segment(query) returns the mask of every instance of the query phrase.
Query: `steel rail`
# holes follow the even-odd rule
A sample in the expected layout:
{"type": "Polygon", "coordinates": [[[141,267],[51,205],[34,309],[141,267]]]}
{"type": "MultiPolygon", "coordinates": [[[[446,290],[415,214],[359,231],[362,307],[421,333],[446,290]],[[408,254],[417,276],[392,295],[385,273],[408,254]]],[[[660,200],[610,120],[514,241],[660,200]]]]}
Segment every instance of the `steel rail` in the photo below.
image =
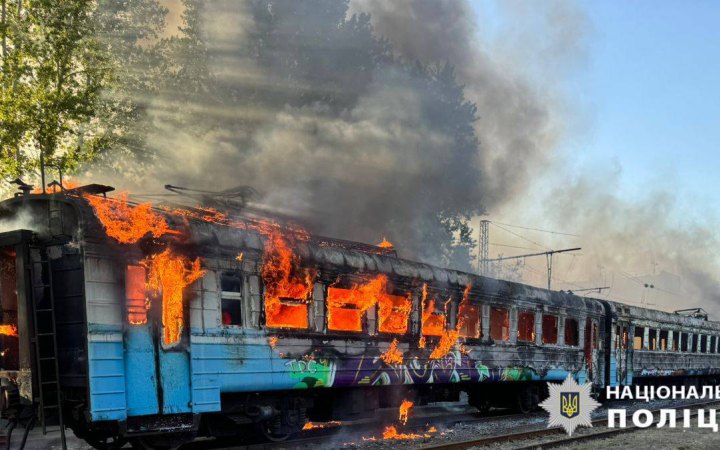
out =
{"type": "MultiPolygon", "coordinates": [[[[421,447],[417,450],[463,450],[475,447],[485,446],[498,443],[518,441],[545,437],[565,433],[561,427],[553,427],[551,428],[535,428],[524,431],[491,436],[487,436],[476,439],[446,443],[436,444],[421,447]]],[[[553,441],[534,444],[520,448],[527,449],[533,449],[557,447],[575,442],[604,438],[610,436],[639,430],[644,428],[639,428],[633,427],[620,428],[582,435],[573,436],[553,441]]],[[[663,408],[652,410],[653,414],[663,409],[672,409],[676,410],[686,408],[690,408],[715,404],[720,404],[718,400],[713,401],[688,404],[670,408],[663,408]]],[[[593,427],[598,426],[607,426],[608,422],[607,418],[592,420],[593,427]]],[[[696,411],[692,416],[698,415],[696,411]]]]}

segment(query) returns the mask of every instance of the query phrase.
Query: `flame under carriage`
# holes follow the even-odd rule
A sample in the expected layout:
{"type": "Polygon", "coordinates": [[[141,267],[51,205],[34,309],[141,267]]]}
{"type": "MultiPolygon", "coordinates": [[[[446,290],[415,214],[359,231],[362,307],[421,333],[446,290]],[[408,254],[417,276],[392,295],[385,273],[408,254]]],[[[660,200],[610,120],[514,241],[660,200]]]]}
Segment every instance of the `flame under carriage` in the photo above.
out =
{"type": "MultiPolygon", "coordinates": [[[[563,379],[569,374],[598,388],[610,384],[636,382],[644,377],[672,374],[646,371],[653,365],[652,352],[635,351],[635,361],[644,360],[647,368],[633,367],[632,350],[604,351],[616,347],[616,326],[629,323],[644,310],[629,311],[616,304],[438,268],[402,259],[308,241],[298,241],[295,249],[304,265],[317,271],[307,302],[287,304],[306,313],[306,329],[267,328],[262,270],[264,236],[255,232],[185,219],[169,218],[171,227],[185,231],[173,244],[176,251],[201,259],[205,275],[186,289],[180,341],[166,346],[160,319],[162,303],[155,297],[145,309],[143,258],[165,244],[163,238],[146,238],[134,245],[119,245],[107,237],[89,205],[81,199],[59,194],[17,198],[0,205],[0,218],[16,216],[23,209],[32,219],[33,230],[0,234],[0,247],[13,253],[18,270],[15,314],[19,335],[17,339],[17,362],[3,356],[1,376],[10,381],[4,397],[15,398],[14,408],[37,403],[41,419],[52,421],[53,398],[61,400],[66,424],[87,441],[98,443],[105,436],[142,436],[172,432],[185,438],[196,434],[221,435],[235,432],[242,425],[257,424],[267,436],[276,437],[299,430],[307,420],[344,420],[370,414],[379,407],[399,405],[405,397],[420,403],[458,399],[466,391],[471,404],[483,409],[493,405],[516,406],[530,411],[542,397],[543,381],[563,379]],[[387,294],[410,298],[406,334],[380,333],[377,305],[360,313],[360,331],[329,330],[329,289],[352,286],[380,273],[388,276],[387,294]],[[427,335],[432,321],[441,319],[443,330],[463,330],[463,345],[450,345],[445,353],[435,354],[444,337],[427,335]],[[49,300],[54,303],[54,344],[37,336],[49,327],[43,314],[49,300]],[[463,300],[476,308],[477,324],[458,326],[463,300]],[[386,362],[385,356],[395,340],[402,359],[386,362]],[[429,315],[425,298],[442,299],[429,315]],[[57,355],[57,382],[52,376],[53,355],[57,355]]],[[[697,375],[713,374],[719,357],[701,359],[685,356],[697,375]]],[[[686,319],[675,326],[720,333],[718,323],[686,319]]],[[[643,323],[671,322],[674,316],[654,311],[643,323]]],[[[3,297],[3,319],[13,316],[12,307],[7,305],[3,297]]]]}

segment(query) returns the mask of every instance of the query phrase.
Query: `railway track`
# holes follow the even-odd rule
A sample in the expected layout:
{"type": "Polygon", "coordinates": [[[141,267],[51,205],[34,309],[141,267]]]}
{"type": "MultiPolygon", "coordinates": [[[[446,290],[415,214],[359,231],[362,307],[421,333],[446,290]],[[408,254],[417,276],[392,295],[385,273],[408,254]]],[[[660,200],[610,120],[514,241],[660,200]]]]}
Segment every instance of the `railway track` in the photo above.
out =
{"type": "MultiPolygon", "coordinates": [[[[558,426],[551,428],[537,428],[515,433],[501,434],[463,441],[429,445],[421,447],[418,450],[463,450],[475,447],[480,447],[500,443],[521,441],[542,438],[554,435],[564,435],[564,430],[558,426]]],[[[573,436],[568,436],[555,440],[532,444],[518,448],[522,450],[556,448],[576,443],[606,438],[643,429],[635,426],[629,426],[625,428],[615,428],[573,436]]],[[[661,408],[668,409],[699,408],[714,405],[720,405],[719,401],[715,400],[710,402],[703,402],[683,405],[672,408],[661,408]]],[[[607,427],[607,419],[592,420],[593,427],[607,427]]],[[[660,409],[652,410],[653,414],[658,413],[660,409]]],[[[695,417],[697,412],[690,416],[695,417]]]]}
{"type": "MultiPolygon", "coordinates": [[[[237,438],[217,439],[202,439],[183,445],[179,450],[222,450],[226,449],[261,450],[301,448],[316,444],[326,444],[340,433],[347,442],[357,442],[372,435],[378,436],[385,425],[390,425],[396,418],[396,409],[392,409],[392,416],[388,414],[381,419],[376,418],[345,423],[340,426],[313,429],[304,431],[299,434],[293,439],[281,442],[239,442],[237,438]]],[[[496,410],[485,414],[475,413],[467,411],[457,412],[440,412],[415,416],[411,417],[407,425],[402,427],[402,431],[406,433],[422,433],[426,431],[428,424],[438,427],[451,427],[459,423],[466,424],[480,422],[505,421],[517,418],[527,418],[544,413],[522,414],[514,413],[501,410],[496,410]]]]}

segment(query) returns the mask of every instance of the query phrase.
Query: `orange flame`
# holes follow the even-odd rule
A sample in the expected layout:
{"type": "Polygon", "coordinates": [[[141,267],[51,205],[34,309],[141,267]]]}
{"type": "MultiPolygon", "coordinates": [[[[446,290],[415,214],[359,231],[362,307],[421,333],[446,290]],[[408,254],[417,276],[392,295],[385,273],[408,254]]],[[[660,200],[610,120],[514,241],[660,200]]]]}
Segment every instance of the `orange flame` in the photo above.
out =
{"type": "Polygon", "coordinates": [[[430,359],[439,359],[447,355],[450,351],[455,345],[457,341],[460,334],[457,330],[450,330],[448,331],[444,331],[437,346],[430,355],[430,359]]]}
{"type": "MultiPolygon", "coordinates": [[[[64,190],[70,190],[75,189],[83,185],[77,181],[65,179],[62,184],[64,190]]],[[[46,187],[46,193],[55,193],[59,191],[58,186],[46,187]]],[[[34,188],[29,192],[32,194],[42,194],[43,192],[42,186],[34,188]]]]}
{"type": "Polygon", "coordinates": [[[112,199],[86,194],[82,195],[93,208],[95,214],[102,224],[109,236],[121,243],[129,244],[137,242],[149,233],[156,238],[169,233],[177,233],[170,229],[164,217],[154,212],[150,203],[145,203],[134,206],[128,204],[127,193],[120,193],[117,198],[112,199]]]}
{"type": "Polygon", "coordinates": [[[126,288],[126,305],[128,322],[133,325],[141,325],[147,323],[147,311],[150,305],[145,293],[146,277],[146,271],[145,267],[139,266],[133,266],[131,265],[126,268],[126,278],[125,282],[126,288]]]}
{"type": "Polygon", "coordinates": [[[328,291],[328,326],[329,330],[352,331],[362,331],[362,317],[368,310],[379,303],[379,313],[378,330],[383,333],[390,333],[405,334],[408,326],[408,320],[411,309],[411,301],[409,297],[387,294],[388,279],[386,275],[380,274],[362,284],[356,285],[349,289],[330,287],[328,291]]]}
{"type": "Polygon", "coordinates": [[[464,291],[463,298],[459,306],[457,315],[458,319],[458,324],[457,329],[460,333],[460,336],[468,338],[480,338],[480,309],[477,305],[473,305],[470,303],[469,296],[471,285],[467,285],[464,291]]]}
{"type": "Polygon", "coordinates": [[[341,426],[343,422],[337,421],[330,421],[328,422],[322,423],[318,423],[308,422],[303,426],[302,430],[320,429],[341,426]]]}
{"type": "Polygon", "coordinates": [[[402,424],[406,425],[409,418],[410,411],[414,404],[414,402],[404,399],[399,409],[399,419],[402,424]]]}
{"type": "Polygon", "coordinates": [[[402,364],[403,360],[403,356],[401,351],[396,347],[398,347],[398,343],[397,339],[393,339],[393,340],[388,350],[381,355],[381,359],[388,364],[402,364]]]}
{"type": "Polygon", "coordinates": [[[278,340],[279,340],[278,337],[274,336],[269,338],[268,342],[271,348],[274,349],[276,348],[278,340]]]}
{"type": "Polygon", "coordinates": [[[428,336],[442,336],[445,330],[446,326],[445,327],[446,318],[445,314],[435,312],[435,305],[436,301],[434,298],[428,300],[427,283],[423,284],[422,303],[423,307],[422,322],[422,334],[428,336]]]}
{"type": "Polygon", "coordinates": [[[426,340],[425,336],[421,336],[419,339],[418,344],[418,348],[422,349],[426,347],[426,340]]]}
{"type": "Polygon", "coordinates": [[[0,335],[9,336],[18,336],[18,331],[16,326],[11,324],[4,324],[0,325],[0,335]]]}
{"type": "Polygon", "coordinates": [[[384,294],[380,297],[379,312],[379,331],[383,333],[406,334],[408,327],[408,320],[412,306],[411,295],[403,296],[384,294]]]}
{"type": "Polygon", "coordinates": [[[377,244],[377,247],[385,249],[390,249],[394,248],[393,244],[390,242],[384,237],[381,243],[377,244]]]}
{"type": "Polygon", "coordinates": [[[151,256],[143,263],[149,270],[149,278],[147,284],[148,289],[158,292],[162,292],[162,321],[164,328],[164,335],[163,340],[165,345],[170,345],[179,342],[184,319],[183,292],[185,288],[203,276],[207,272],[201,268],[200,258],[196,258],[194,262],[183,256],[174,254],[168,247],[163,253],[151,256]]]}
{"type": "Polygon", "coordinates": [[[408,440],[422,438],[423,435],[411,433],[398,433],[395,426],[389,426],[384,429],[383,435],[383,440],[408,440]]]}
{"type": "Polygon", "coordinates": [[[264,247],[263,260],[261,271],[265,287],[265,301],[266,323],[267,327],[308,328],[308,298],[312,292],[315,275],[315,271],[300,268],[300,259],[292,250],[278,229],[273,229],[268,231],[264,247]]]}

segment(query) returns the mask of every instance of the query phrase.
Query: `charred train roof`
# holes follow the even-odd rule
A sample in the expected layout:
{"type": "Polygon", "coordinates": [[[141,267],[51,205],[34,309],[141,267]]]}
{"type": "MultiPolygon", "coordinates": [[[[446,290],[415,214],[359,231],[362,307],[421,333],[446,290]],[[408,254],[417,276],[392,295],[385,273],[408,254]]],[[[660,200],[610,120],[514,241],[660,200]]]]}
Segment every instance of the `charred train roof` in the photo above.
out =
{"type": "MultiPolygon", "coordinates": [[[[330,272],[341,273],[384,273],[396,280],[414,280],[461,292],[468,285],[472,285],[472,292],[485,296],[490,295],[499,298],[536,300],[544,304],[575,309],[582,309],[602,314],[604,300],[582,297],[569,293],[559,292],[438,267],[389,255],[357,250],[365,245],[357,243],[349,248],[346,241],[312,238],[306,241],[298,240],[293,247],[304,262],[330,272]]],[[[0,219],[17,214],[19,209],[26,208],[32,215],[34,224],[50,223],[42,229],[34,229],[41,235],[52,227],[51,205],[61,205],[67,217],[60,221],[61,233],[53,232],[48,234],[61,234],[76,237],[80,240],[109,240],[92,210],[86,201],[76,197],[59,194],[49,194],[15,198],[0,203],[0,219]],[[37,218],[45,214],[45,220],[37,218]]],[[[252,254],[260,255],[263,249],[265,237],[253,230],[230,227],[214,223],[174,216],[168,216],[169,223],[176,228],[186,230],[189,238],[187,243],[196,248],[199,257],[234,256],[239,252],[248,252],[248,259],[253,261],[252,254]]],[[[667,322],[680,322],[700,327],[699,320],[659,311],[633,307],[614,302],[607,302],[613,312],[619,315],[625,313],[638,318],[653,318],[667,322]]],[[[714,322],[712,327],[720,330],[720,323],[714,322]]]]}

